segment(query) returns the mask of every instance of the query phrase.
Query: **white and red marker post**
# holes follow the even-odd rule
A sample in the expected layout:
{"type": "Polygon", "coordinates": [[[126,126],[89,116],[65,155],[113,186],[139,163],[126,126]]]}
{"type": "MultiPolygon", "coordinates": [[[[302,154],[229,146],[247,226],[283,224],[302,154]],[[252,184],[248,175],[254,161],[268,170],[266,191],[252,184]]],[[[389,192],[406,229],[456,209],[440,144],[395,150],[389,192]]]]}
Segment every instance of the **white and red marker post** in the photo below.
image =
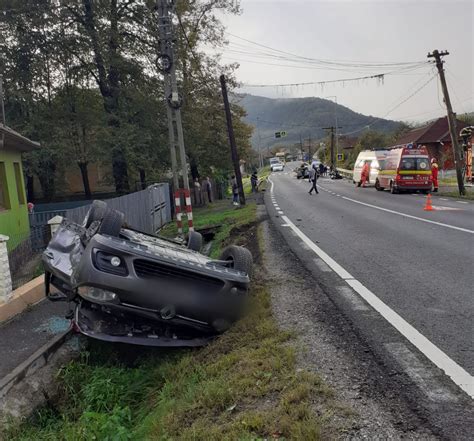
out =
{"type": "Polygon", "coordinates": [[[182,219],[183,213],[181,205],[181,197],[184,196],[185,204],[185,215],[187,218],[189,231],[194,231],[192,207],[190,193],[190,189],[179,189],[175,191],[175,202],[176,218],[178,230],[178,234],[182,235],[183,231],[183,224],[182,219]]]}

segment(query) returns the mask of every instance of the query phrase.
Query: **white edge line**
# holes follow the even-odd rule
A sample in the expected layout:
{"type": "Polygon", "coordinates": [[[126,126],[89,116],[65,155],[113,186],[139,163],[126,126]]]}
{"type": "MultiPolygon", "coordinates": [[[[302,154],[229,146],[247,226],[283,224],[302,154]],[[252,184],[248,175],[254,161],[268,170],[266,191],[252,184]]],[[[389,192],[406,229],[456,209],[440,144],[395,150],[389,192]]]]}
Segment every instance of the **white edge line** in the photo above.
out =
{"type": "Polygon", "coordinates": [[[405,337],[419,350],[438,367],[444,371],[457,385],[474,399],[474,378],[466,371],[411,325],[398,314],[389,307],[359,281],[355,280],[345,280],[357,293],[383,317],[405,337]]]}
{"type": "Polygon", "coordinates": [[[344,268],[317,246],[298,228],[293,224],[287,216],[282,216],[282,220],[289,226],[296,235],[300,237],[307,246],[311,249],[342,278],[371,306],[417,348],[421,352],[438,367],[444,371],[454,382],[472,398],[474,398],[474,378],[466,371],[400,316],[369,290],[360,282],[352,277],[344,268]]]}
{"type": "Polygon", "coordinates": [[[306,245],[310,248],[327,264],[344,280],[353,279],[353,276],[349,273],[343,268],[334,260],[321,249],[310,240],[301,230],[297,228],[287,216],[282,216],[282,220],[289,225],[292,229],[301,239],[306,245]]]}
{"type": "Polygon", "coordinates": [[[351,198],[345,197],[347,196],[342,196],[343,199],[362,205],[366,206],[390,213],[424,222],[429,223],[448,228],[468,233],[474,234],[474,231],[460,227],[455,226],[427,219],[421,218],[411,215],[404,213],[399,212],[385,208],[370,204],[355,200],[351,198]]]}

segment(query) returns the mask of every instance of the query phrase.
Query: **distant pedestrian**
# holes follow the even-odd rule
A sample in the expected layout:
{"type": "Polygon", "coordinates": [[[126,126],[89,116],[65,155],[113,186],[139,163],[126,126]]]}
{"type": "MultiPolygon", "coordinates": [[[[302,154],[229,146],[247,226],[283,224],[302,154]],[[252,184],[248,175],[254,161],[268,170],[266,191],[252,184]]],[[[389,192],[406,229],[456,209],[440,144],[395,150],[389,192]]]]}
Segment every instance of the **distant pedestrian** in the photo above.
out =
{"type": "Polygon", "coordinates": [[[310,190],[309,189],[309,194],[312,195],[312,193],[313,189],[316,193],[317,194],[319,194],[317,187],[318,171],[316,166],[312,167],[311,167],[309,171],[309,179],[311,183],[312,181],[312,186],[310,190]]]}
{"type": "Polygon", "coordinates": [[[201,186],[199,182],[199,179],[196,177],[194,180],[194,187],[195,203],[196,205],[200,205],[202,204],[201,191],[201,186]]]}
{"type": "Polygon", "coordinates": [[[258,192],[258,178],[257,173],[255,170],[252,174],[250,179],[251,183],[252,192],[254,193],[258,192]]]}
{"type": "Polygon", "coordinates": [[[212,186],[211,181],[209,176],[204,179],[202,187],[203,192],[207,195],[208,202],[211,203],[213,202],[212,193],[212,186]]]}
{"type": "Polygon", "coordinates": [[[433,192],[438,192],[438,175],[439,169],[438,165],[437,160],[436,158],[432,158],[431,161],[431,168],[433,187],[433,192]]]}
{"type": "Polygon", "coordinates": [[[321,177],[324,173],[324,168],[325,168],[323,163],[320,163],[319,166],[319,174],[321,177]]]}
{"type": "Polygon", "coordinates": [[[32,202],[28,202],[27,205],[28,211],[31,215],[34,211],[34,204],[32,202]]]}
{"type": "Polygon", "coordinates": [[[233,175],[231,178],[231,184],[233,199],[233,205],[239,206],[239,190],[237,180],[235,176],[233,175]]]}

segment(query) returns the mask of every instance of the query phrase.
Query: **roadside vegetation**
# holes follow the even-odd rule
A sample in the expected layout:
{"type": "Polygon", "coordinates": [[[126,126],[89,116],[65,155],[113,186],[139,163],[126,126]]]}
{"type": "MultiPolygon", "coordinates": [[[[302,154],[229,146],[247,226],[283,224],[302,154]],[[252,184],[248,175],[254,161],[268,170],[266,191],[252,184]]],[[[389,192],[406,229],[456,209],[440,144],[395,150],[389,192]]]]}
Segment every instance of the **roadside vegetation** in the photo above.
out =
{"type": "Polygon", "coordinates": [[[450,191],[441,191],[435,194],[438,196],[456,198],[454,199],[467,200],[474,200],[474,191],[470,190],[471,189],[466,189],[466,194],[464,195],[460,195],[456,187],[455,191],[454,189],[450,191]]]}
{"type": "MultiPolygon", "coordinates": [[[[77,360],[62,368],[58,374],[58,393],[47,405],[21,424],[11,424],[2,435],[7,440],[136,440],[141,439],[218,440],[291,439],[302,440],[316,440],[334,433],[328,421],[337,408],[333,405],[332,392],[319,377],[296,367],[296,349],[293,337],[290,333],[279,330],[271,311],[270,297],[261,265],[260,242],[254,201],[239,209],[229,206],[227,200],[195,211],[196,226],[219,226],[211,253],[215,257],[229,241],[245,244],[251,248],[257,263],[253,284],[249,314],[223,335],[204,348],[183,350],[153,350],[145,348],[127,348],[95,343],[77,360]]],[[[167,233],[172,235],[174,226],[169,226],[167,233]]]]}

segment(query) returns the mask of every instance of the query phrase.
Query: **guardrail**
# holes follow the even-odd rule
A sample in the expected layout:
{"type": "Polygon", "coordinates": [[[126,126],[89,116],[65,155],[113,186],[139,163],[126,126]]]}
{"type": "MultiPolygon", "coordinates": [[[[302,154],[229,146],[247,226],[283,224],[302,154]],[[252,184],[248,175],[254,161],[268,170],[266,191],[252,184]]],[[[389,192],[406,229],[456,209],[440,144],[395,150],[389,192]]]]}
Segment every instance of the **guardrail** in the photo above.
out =
{"type": "Polygon", "coordinates": [[[352,180],[353,176],[353,172],[354,171],[340,168],[337,168],[338,172],[345,178],[350,179],[352,180]]]}

